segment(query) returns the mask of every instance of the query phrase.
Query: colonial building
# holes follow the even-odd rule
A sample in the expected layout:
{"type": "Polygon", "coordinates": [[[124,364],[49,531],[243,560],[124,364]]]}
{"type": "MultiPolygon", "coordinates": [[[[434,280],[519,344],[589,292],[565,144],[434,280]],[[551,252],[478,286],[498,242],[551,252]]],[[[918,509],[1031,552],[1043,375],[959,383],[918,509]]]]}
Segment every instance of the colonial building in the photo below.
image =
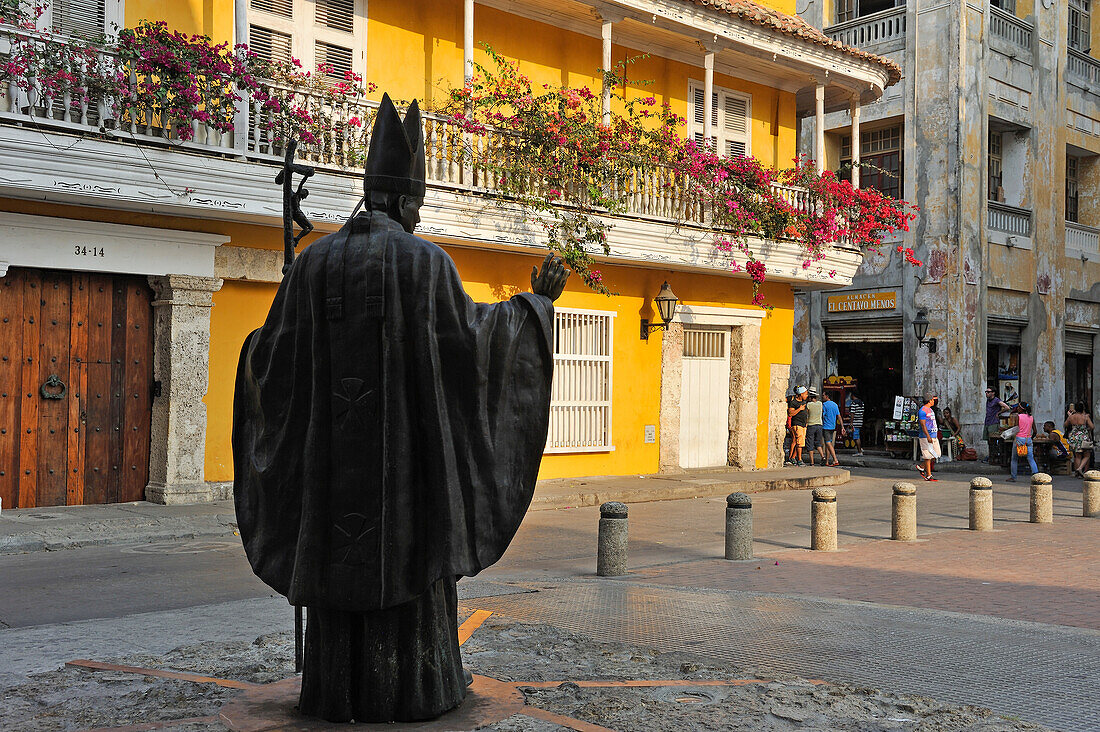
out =
{"type": "MultiPolygon", "coordinates": [[[[861,181],[916,204],[922,211],[910,233],[896,242],[914,249],[924,268],[911,268],[892,246],[864,261],[851,286],[837,293],[803,293],[797,296],[793,372],[798,380],[815,381],[834,375],[855,377],[863,392],[869,425],[887,420],[894,396],[934,389],[962,422],[968,443],[980,442],[984,413],[984,387],[992,384],[1002,398],[1016,395],[1034,405],[1036,418],[1062,423],[1069,402],[1085,401],[1095,415],[1100,401],[1094,378],[1100,357],[1100,199],[1100,51],[1098,17],[1089,0],[909,0],[808,0],[800,5],[801,17],[834,39],[897,61],[905,78],[872,104],[826,115],[824,129],[827,166],[838,171],[862,161],[861,181]],[[930,323],[925,344],[919,343],[912,323],[923,312],[930,323]]],[[[882,436],[879,430],[869,429],[872,443],[882,436]]],[[[807,139],[817,123],[807,120],[807,139]]]]}
{"type": "MultiPolygon", "coordinates": [[[[190,141],[156,123],[157,115],[103,96],[58,100],[42,90],[40,68],[9,78],[0,106],[0,229],[0,495],[4,507],[148,500],[175,503],[223,497],[232,476],[230,433],[234,373],[243,338],[263,321],[282,274],[281,190],[273,182],[283,158],[263,129],[264,107],[241,100],[231,132],[195,123],[190,141]]],[[[876,100],[898,75],[891,63],[832,41],[793,16],[794,0],[774,0],[775,9],[744,0],[588,0],[206,0],[91,0],[48,4],[38,28],[62,36],[97,36],[148,18],[222,42],[246,43],[261,56],[325,63],[330,72],[359,71],[378,89],[351,112],[368,123],[381,93],[438,103],[470,73],[472,60],[487,60],[482,43],[518,63],[537,83],[599,86],[602,68],[646,53],[630,67],[631,78],[655,82],[629,92],[655,96],[732,154],[750,152],[770,167],[790,165],[800,117],[876,100]]],[[[542,477],[643,473],[711,465],[762,467],[779,463],[794,314],[794,291],[848,283],[862,259],[859,252],[839,247],[809,270],[795,241],[751,242],[770,272],[764,291],[774,311],[753,307],[751,282],[712,247],[713,231],[683,221],[680,202],[656,182],[641,182],[611,230],[611,255],[599,259],[614,296],[597,295],[575,279],[558,302],[554,402],[542,477]],[[666,280],[681,303],[669,328],[642,334],[642,321],[659,322],[653,299],[666,280]]],[[[445,119],[425,114],[429,188],[419,231],[451,253],[472,298],[493,301],[528,287],[531,268],[545,254],[544,237],[494,193],[494,185],[453,155],[467,134],[445,119]]],[[[303,208],[321,233],[337,230],[361,197],[361,177],[345,147],[302,147],[303,161],[318,168],[303,208]]],[[[3,26],[0,45],[45,43],[36,32],[3,26]]]]}

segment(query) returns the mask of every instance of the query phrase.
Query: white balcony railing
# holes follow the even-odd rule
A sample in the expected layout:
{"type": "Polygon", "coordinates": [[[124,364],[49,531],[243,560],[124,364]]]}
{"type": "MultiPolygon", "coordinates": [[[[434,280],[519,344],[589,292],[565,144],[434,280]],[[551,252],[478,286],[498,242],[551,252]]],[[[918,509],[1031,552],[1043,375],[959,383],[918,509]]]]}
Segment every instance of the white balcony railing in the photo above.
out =
{"type": "Polygon", "coordinates": [[[1033,29],[1031,25],[1012,14],[990,5],[990,19],[989,28],[992,36],[1003,40],[1012,45],[1028,51],[1032,49],[1032,39],[1033,29]]]}
{"type": "Polygon", "coordinates": [[[861,48],[898,40],[904,40],[906,32],[906,8],[901,6],[837,24],[825,29],[824,33],[830,38],[849,46],[861,48]]]}
{"type": "Polygon", "coordinates": [[[1089,85],[1095,85],[1100,84],[1100,62],[1088,55],[1073,49],[1068,49],[1066,73],[1075,77],[1089,85]]]}
{"type": "Polygon", "coordinates": [[[987,225],[989,229],[1009,235],[1027,238],[1031,238],[1031,211],[1029,210],[989,200],[988,204],[987,225]]]}
{"type": "MultiPolygon", "coordinates": [[[[20,76],[11,75],[0,99],[0,119],[19,124],[60,128],[75,132],[98,132],[140,141],[165,143],[170,140],[187,148],[224,152],[232,150],[233,134],[196,121],[192,124],[190,140],[180,140],[179,131],[163,125],[159,111],[142,100],[119,98],[97,88],[95,78],[102,78],[106,72],[117,71],[121,66],[114,51],[108,46],[95,47],[92,51],[76,53],[53,36],[6,27],[0,34],[0,57],[9,57],[15,44],[19,45],[21,58],[39,64],[26,69],[20,76]],[[64,83],[50,84],[50,78],[62,79],[64,83]]],[[[131,89],[135,79],[131,74],[131,89]]]]}
{"type": "Polygon", "coordinates": [[[1083,225],[1075,222],[1065,221],[1065,247],[1067,252],[1075,256],[1086,254],[1100,254],[1100,229],[1083,225]]]}

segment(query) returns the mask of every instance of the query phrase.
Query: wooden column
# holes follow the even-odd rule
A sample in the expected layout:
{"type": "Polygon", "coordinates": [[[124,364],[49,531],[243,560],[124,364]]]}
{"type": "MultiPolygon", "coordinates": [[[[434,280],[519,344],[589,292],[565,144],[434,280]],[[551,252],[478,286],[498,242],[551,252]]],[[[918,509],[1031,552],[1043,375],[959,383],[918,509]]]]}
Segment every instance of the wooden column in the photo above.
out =
{"type": "Polygon", "coordinates": [[[861,138],[860,128],[861,108],[859,94],[853,95],[851,106],[851,117],[852,121],[851,134],[852,167],[851,174],[851,180],[853,187],[858,189],[860,185],[861,138]]]}
{"type": "Polygon", "coordinates": [[[603,18],[601,27],[602,47],[602,62],[605,75],[602,92],[602,110],[603,124],[609,127],[611,119],[611,89],[607,82],[607,73],[611,71],[612,61],[612,42],[611,38],[612,20],[607,18],[603,18]]]}
{"type": "Polygon", "coordinates": [[[818,174],[823,173],[825,168],[825,84],[818,82],[815,89],[816,114],[815,119],[815,132],[814,155],[816,166],[816,170],[818,174]]]}
{"type": "Polygon", "coordinates": [[[713,117],[714,113],[713,104],[714,90],[713,92],[714,70],[714,51],[708,51],[704,57],[704,122],[703,126],[704,140],[707,145],[711,145],[711,141],[714,134],[713,127],[713,117]]]}
{"type": "Polygon", "coordinates": [[[473,29],[474,23],[474,0],[464,0],[464,78],[466,85],[469,85],[473,77],[473,57],[474,35],[473,29]]]}

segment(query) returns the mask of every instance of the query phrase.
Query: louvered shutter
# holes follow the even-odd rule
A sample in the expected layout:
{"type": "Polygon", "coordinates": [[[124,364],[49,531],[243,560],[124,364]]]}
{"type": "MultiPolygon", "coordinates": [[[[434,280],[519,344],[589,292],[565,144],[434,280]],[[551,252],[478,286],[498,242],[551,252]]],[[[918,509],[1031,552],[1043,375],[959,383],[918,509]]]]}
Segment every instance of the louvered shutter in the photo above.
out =
{"type": "Polygon", "coordinates": [[[54,0],[50,6],[51,14],[51,23],[53,32],[61,35],[92,39],[98,39],[105,36],[105,0],[54,0]]]}
{"type": "Polygon", "coordinates": [[[987,344],[995,345],[1021,346],[1022,342],[1021,333],[1022,329],[1020,325],[990,321],[987,325],[987,344]]]}
{"type": "Polygon", "coordinates": [[[261,58],[268,61],[288,63],[291,57],[291,35],[256,25],[249,25],[249,48],[261,58]]]}
{"type": "Polygon", "coordinates": [[[316,16],[317,23],[336,30],[352,33],[354,24],[354,0],[315,0],[316,16]]]}
{"type": "Polygon", "coordinates": [[[724,93],[722,109],[723,152],[727,155],[733,157],[745,157],[748,153],[748,102],[747,98],[724,93]]]}
{"type": "Polygon", "coordinates": [[[1089,355],[1093,354],[1095,335],[1092,331],[1075,331],[1066,329],[1065,334],[1065,354],[1089,355]]]}
{"type": "Polygon", "coordinates": [[[315,51],[316,64],[329,64],[333,68],[325,74],[331,78],[339,80],[346,79],[346,74],[352,70],[352,51],[353,50],[321,41],[317,41],[315,51]]]}
{"type": "Polygon", "coordinates": [[[292,18],[293,0],[250,0],[250,9],[256,10],[288,18],[292,18]]]}
{"type": "Polygon", "coordinates": [[[829,343],[881,343],[896,342],[900,343],[903,339],[903,326],[901,318],[874,318],[868,319],[826,324],[826,338],[829,343]]]}

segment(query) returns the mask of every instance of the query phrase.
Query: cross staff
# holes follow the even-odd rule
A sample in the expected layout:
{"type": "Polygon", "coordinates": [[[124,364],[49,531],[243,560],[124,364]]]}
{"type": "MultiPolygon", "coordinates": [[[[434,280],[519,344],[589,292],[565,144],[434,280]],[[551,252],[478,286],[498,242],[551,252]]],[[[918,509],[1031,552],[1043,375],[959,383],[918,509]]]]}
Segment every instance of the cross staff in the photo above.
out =
{"type": "Polygon", "coordinates": [[[304,187],[305,181],[315,173],[314,167],[294,163],[293,159],[297,146],[297,140],[288,140],[286,148],[283,168],[275,179],[276,184],[282,184],[283,190],[284,264],[282,270],[284,276],[293,263],[296,248],[300,240],[314,228],[300,207],[301,200],[310,194],[304,187]],[[296,173],[302,176],[295,191],[293,184],[293,176],[296,173]],[[295,236],[293,230],[296,223],[302,230],[295,236]]]}

